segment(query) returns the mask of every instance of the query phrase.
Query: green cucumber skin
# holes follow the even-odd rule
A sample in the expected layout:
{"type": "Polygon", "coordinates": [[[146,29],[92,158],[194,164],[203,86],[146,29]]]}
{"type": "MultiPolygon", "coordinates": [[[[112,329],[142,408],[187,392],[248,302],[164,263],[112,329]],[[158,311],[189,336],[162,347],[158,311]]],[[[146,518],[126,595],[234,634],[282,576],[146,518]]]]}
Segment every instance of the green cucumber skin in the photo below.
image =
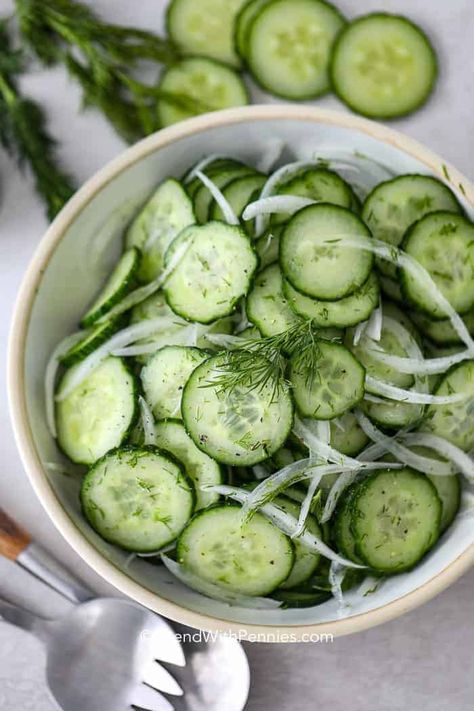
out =
{"type": "Polygon", "coordinates": [[[81,320],[79,325],[83,328],[88,328],[92,326],[115,305],[132,289],[135,284],[140,266],[141,258],[141,252],[135,247],[131,247],[129,251],[134,251],[136,257],[132,268],[129,273],[127,279],[123,281],[121,287],[105,302],[97,309],[90,313],[88,312],[81,320]]]}
{"type": "MultiPolygon", "coordinates": [[[[128,427],[124,433],[121,442],[113,449],[119,449],[125,446],[130,446],[126,444],[134,429],[140,415],[140,410],[138,398],[141,391],[141,387],[139,382],[139,378],[132,366],[125,361],[125,359],[121,359],[123,368],[127,371],[132,381],[133,386],[134,410],[128,427]]],[[[88,462],[73,459],[65,450],[61,444],[59,437],[56,440],[56,445],[65,457],[76,464],[87,466],[88,468],[95,465],[102,457],[95,461],[93,465],[88,462]]],[[[103,455],[110,454],[110,451],[103,455]]]]}
{"type": "MultiPolygon", "coordinates": [[[[115,541],[110,538],[106,538],[95,529],[90,522],[87,512],[87,503],[85,500],[85,494],[87,494],[87,487],[88,481],[92,478],[95,468],[102,463],[105,459],[118,453],[135,453],[144,452],[153,453],[164,457],[170,460],[179,468],[181,475],[188,485],[193,501],[193,510],[196,504],[196,496],[193,483],[186,474],[182,465],[173,455],[153,445],[148,445],[136,446],[127,444],[127,445],[117,447],[109,451],[94,463],[89,469],[82,482],[79,496],[82,514],[89,523],[95,532],[104,540],[113,545],[118,545],[115,541]]],[[[124,545],[117,546],[123,550],[132,552],[136,552],[136,549],[124,547],[124,545]]],[[[142,553],[148,551],[138,551],[142,553]]]]}
{"type": "MultiPolygon", "coordinates": [[[[301,102],[323,97],[333,92],[333,89],[330,72],[328,86],[319,92],[310,92],[297,98],[288,95],[277,91],[267,85],[249,69],[250,72],[253,79],[260,88],[274,96],[290,101],[297,102],[301,102]]],[[[318,0],[319,4],[324,5],[334,11],[339,17],[343,23],[343,29],[347,25],[347,21],[343,14],[333,5],[325,0],[318,0]]],[[[249,29],[249,37],[253,25],[263,11],[266,9],[267,5],[265,5],[253,20],[249,29]]],[[[268,5],[269,5],[278,0],[269,0],[268,5]]],[[[328,72],[331,64],[331,59],[329,59],[328,72]]],[[[334,52],[334,45],[333,45],[330,57],[334,52]]],[[[248,64],[248,56],[247,58],[247,66],[248,64]]]]}
{"type": "Polygon", "coordinates": [[[86,337],[70,349],[61,359],[61,363],[66,369],[83,360],[113,335],[120,327],[124,323],[124,319],[120,317],[105,323],[97,336],[89,341],[86,346],[80,346],[93,335],[93,333],[86,337]]]}
{"type": "Polygon", "coordinates": [[[352,541],[353,549],[350,549],[342,532],[342,517],[347,513],[350,517],[354,499],[357,494],[361,481],[356,481],[345,490],[337,507],[333,517],[333,538],[340,553],[348,559],[359,564],[364,563],[355,551],[356,546],[354,536],[352,541]]]}
{"type": "Polygon", "coordinates": [[[330,57],[329,68],[329,74],[332,90],[336,95],[349,109],[355,113],[370,119],[379,120],[394,120],[404,117],[409,116],[417,111],[428,102],[437,83],[439,72],[439,64],[437,55],[427,35],[420,27],[403,16],[390,14],[391,13],[378,12],[363,16],[347,24],[338,35],[333,46],[330,57]],[[424,97],[407,109],[399,113],[391,113],[387,114],[374,112],[374,113],[362,111],[353,105],[339,93],[337,86],[337,82],[334,76],[334,66],[337,49],[343,38],[344,32],[348,30],[351,26],[366,19],[368,17],[381,18],[388,17],[390,18],[395,17],[409,25],[415,27],[423,37],[431,54],[433,65],[433,77],[424,97]]]}

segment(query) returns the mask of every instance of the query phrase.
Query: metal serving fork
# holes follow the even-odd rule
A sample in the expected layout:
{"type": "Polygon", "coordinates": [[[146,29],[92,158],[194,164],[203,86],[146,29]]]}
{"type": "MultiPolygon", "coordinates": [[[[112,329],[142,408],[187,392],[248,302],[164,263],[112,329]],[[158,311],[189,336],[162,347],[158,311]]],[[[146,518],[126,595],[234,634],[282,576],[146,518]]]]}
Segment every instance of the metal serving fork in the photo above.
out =
{"type": "Polygon", "coordinates": [[[0,509],[0,554],[17,563],[76,604],[70,613],[60,620],[43,620],[22,609],[5,602],[1,603],[0,613],[4,620],[33,632],[46,643],[48,654],[48,680],[53,694],[61,706],[68,711],[121,711],[134,706],[152,711],[170,711],[173,707],[156,689],[172,695],[182,695],[182,689],[168,671],[155,660],[182,666],[186,663],[182,648],[172,629],[162,618],[130,600],[119,598],[97,598],[79,582],[72,579],[48,553],[37,544],[0,509]]]}

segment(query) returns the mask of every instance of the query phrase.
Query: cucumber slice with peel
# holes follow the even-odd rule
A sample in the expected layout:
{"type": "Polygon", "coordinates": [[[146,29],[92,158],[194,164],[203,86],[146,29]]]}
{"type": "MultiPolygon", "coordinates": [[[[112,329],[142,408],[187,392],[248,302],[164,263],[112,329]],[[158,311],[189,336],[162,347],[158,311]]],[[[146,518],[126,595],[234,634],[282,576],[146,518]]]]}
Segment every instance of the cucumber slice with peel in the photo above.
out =
{"type": "MultiPolygon", "coordinates": [[[[310,550],[295,537],[293,541],[295,552],[295,557],[293,566],[289,575],[284,582],[280,584],[280,588],[286,590],[294,588],[308,580],[315,571],[320,561],[320,555],[310,550]]],[[[298,520],[300,510],[300,506],[296,503],[285,496],[279,496],[272,502],[278,507],[298,520]]],[[[316,519],[309,513],[306,524],[305,529],[321,540],[322,536],[320,527],[316,519]]]]}
{"type": "Polygon", "coordinates": [[[105,322],[94,327],[90,332],[86,332],[84,338],[77,343],[73,345],[61,359],[61,363],[64,367],[69,368],[82,360],[98,348],[112,336],[118,328],[121,322],[120,318],[105,322]]]}
{"type": "MultiPolygon", "coordinates": [[[[309,198],[317,202],[321,202],[333,204],[350,209],[353,201],[353,192],[349,185],[336,173],[324,168],[309,168],[296,175],[289,180],[280,185],[277,194],[286,195],[291,195],[309,198]]],[[[275,224],[286,222],[292,215],[275,215],[271,221],[275,224]]]]}
{"type": "Polygon", "coordinates": [[[142,553],[154,552],[173,541],[182,531],[194,509],[194,491],[190,481],[184,474],[178,462],[154,447],[128,447],[113,450],[97,462],[84,479],[81,490],[81,501],[84,514],[91,525],[102,538],[124,549],[142,553]]]}
{"type": "Polygon", "coordinates": [[[427,99],[433,90],[437,76],[437,61],[435,52],[429,40],[422,30],[404,17],[375,12],[357,19],[345,27],[336,40],[331,57],[330,73],[334,90],[341,100],[356,112],[372,118],[389,119],[407,114],[419,108],[427,99]]]}
{"type": "MultiPolygon", "coordinates": [[[[233,182],[239,178],[255,177],[257,175],[255,170],[245,165],[236,163],[209,172],[208,176],[217,188],[222,191],[233,182]]],[[[197,220],[200,224],[204,224],[211,219],[215,204],[213,197],[207,186],[201,183],[200,188],[194,193],[194,207],[197,220]]]]}
{"type": "Polygon", "coordinates": [[[259,330],[264,337],[272,336],[287,330],[302,320],[290,307],[283,293],[282,287],[283,285],[281,273],[278,262],[267,267],[256,276],[253,286],[247,297],[246,304],[247,317],[259,330]]]}

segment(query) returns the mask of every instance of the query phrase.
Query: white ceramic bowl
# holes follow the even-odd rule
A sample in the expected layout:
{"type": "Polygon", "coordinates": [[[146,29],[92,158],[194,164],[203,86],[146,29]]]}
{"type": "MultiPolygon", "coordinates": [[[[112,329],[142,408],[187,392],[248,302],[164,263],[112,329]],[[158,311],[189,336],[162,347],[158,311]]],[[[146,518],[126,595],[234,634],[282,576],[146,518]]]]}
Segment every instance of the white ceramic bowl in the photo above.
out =
{"type": "Polygon", "coordinates": [[[56,343],[73,330],[110,265],[119,252],[123,225],[157,183],[169,175],[179,176],[197,160],[210,153],[225,153],[251,161],[261,154],[268,137],[281,138],[291,153],[308,157],[320,145],[356,150],[400,172],[430,173],[447,182],[471,215],[474,202],[474,187],[450,165],[414,141],[383,126],[356,117],[303,106],[270,105],[239,108],[199,117],[166,129],[138,143],[98,172],[71,200],[45,234],[25,276],[16,307],[9,350],[9,389],[12,419],[21,456],[36,493],[55,525],[79,555],[100,575],[130,597],[165,616],[193,627],[239,632],[242,636],[265,633],[267,639],[305,639],[305,635],[330,633],[337,635],[364,629],[397,616],[421,604],[452,583],[473,563],[474,551],[472,543],[472,519],[459,517],[435,548],[414,571],[388,579],[377,592],[353,602],[349,614],[341,620],[334,599],[316,608],[268,611],[233,608],[204,597],[182,586],[163,569],[138,560],[125,569],[126,554],[106,544],[88,527],[80,512],[75,480],[45,469],[41,462],[58,461],[59,455],[45,425],[43,378],[46,361],[56,343]],[[100,240],[112,236],[108,265],[101,265],[92,246],[100,233],[100,240]]]}

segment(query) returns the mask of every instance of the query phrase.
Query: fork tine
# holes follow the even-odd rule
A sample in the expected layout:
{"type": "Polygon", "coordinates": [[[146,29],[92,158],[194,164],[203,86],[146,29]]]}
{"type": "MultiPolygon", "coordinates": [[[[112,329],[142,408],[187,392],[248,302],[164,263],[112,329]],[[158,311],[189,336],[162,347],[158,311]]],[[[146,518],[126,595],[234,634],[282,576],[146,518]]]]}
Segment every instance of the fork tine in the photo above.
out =
{"type": "Polygon", "coordinates": [[[175,711],[173,706],[167,699],[154,689],[143,684],[141,684],[134,689],[131,705],[147,711],[175,711]]]}
{"type": "Polygon", "coordinates": [[[158,690],[171,695],[181,696],[184,692],[172,675],[163,667],[158,663],[154,661],[146,667],[143,676],[143,682],[148,685],[158,690]]]}
{"type": "Polygon", "coordinates": [[[156,617],[152,632],[149,638],[150,647],[150,651],[154,658],[160,661],[182,667],[186,666],[186,661],[182,647],[171,627],[162,619],[156,617]]]}

